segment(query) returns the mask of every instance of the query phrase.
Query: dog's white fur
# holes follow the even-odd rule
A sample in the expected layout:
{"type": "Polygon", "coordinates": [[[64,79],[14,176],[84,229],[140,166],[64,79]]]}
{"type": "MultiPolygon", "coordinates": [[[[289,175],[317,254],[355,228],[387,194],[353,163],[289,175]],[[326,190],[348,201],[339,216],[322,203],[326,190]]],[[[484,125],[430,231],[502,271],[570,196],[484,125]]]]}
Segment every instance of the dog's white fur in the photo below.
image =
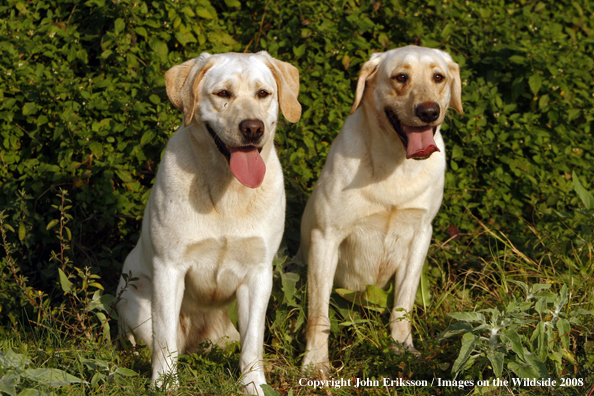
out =
{"type": "MultiPolygon", "coordinates": [[[[143,340],[152,350],[152,379],[156,386],[162,386],[164,375],[176,375],[177,354],[194,351],[197,345],[206,340],[224,346],[226,342],[241,341],[240,366],[245,393],[263,395],[260,385],[266,383],[263,368],[263,340],[266,310],[272,286],[272,260],[279,247],[284,229],[285,199],[282,170],[273,144],[279,108],[289,121],[297,122],[302,111],[297,99],[299,87],[299,72],[293,65],[273,59],[266,51],[255,54],[204,54],[171,69],[165,75],[167,92],[174,105],[184,113],[184,123],[167,144],[145,211],[140,239],[125,261],[123,272],[139,279],[126,289],[117,308],[120,322],[120,330],[130,341],[143,340]],[[231,174],[229,162],[218,149],[206,126],[210,126],[227,147],[243,146],[238,124],[245,119],[259,119],[264,123],[265,131],[258,146],[267,169],[262,185],[253,189],[243,185],[231,174]],[[239,334],[229,319],[226,306],[237,297],[239,334]],[[260,98],[261,89],[270,95],[260,98]],[[219,95],[224,90],[229,96],[219,95]]],[[[118,287],[121,291],[125,284],[123,277],[118,287]]]]}
{"type": "Polygon", "coordinates": [[[446,52],[412,45],[373,55],[363,66],[359,78],[353,108],[341,131],[331,146],[327,161],[306,207],[302,220],[300,256],[308,265],[308,322],[306,351],[302,368],[327,372],[329,368],[328,343],[329,330],[328,307],[333,284],[352,290],[364,290],[366,285],[386,287],[395,279],[395,305],[391,315],[391,336],[396,341],[395,350],[403,347],[416,353],[411,336],[411,323],[402,316],[412,310],[420,277],[432,234],[431,223],[442,202],[446,163],[444,142],[439,131],[448,106],[462,113],[460,75],[458,66],[446,52]],[[431,124],[435,129],[434,139],[439,150],[423,161],[407,160],[405,147],[386,115],[387,107],[395,112],[402,123],[414,126],[428,125],[415,116],[415,105],[430,101],[438,103],[441,111],[438,119],[431,124]],[[403,74],[407,75],[406,85],[399,82],[395,77],[403,74]],[[437,82],[438,74],[445,78],[437,82]]]}

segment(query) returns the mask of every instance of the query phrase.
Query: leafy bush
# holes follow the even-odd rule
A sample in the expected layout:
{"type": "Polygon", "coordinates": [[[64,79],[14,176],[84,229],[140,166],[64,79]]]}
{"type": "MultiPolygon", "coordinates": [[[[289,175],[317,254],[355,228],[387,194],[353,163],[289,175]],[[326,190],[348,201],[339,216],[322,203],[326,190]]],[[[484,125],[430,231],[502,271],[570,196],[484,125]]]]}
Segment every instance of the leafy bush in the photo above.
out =
{"type": "Polygon", "coordinates": [[[584,324],[582,318],[586,315],[593,315],[593,312],[579,309],[566,313],[566,306],[569,302],[568,289],[565,284],[558,294],[544,291],[551,288],[552,284],[536,284],[531,287],[522,282],[515,281],[525,292],[524,301],[514,299],[502,313],[497,308],[485,309],[475,312],[459,312],[447,314],[460,322],[449,326],[440,336],[441,339],[462,335],[462,343],[459,355],[451,368],[455,376],[466,370],[472,370],[474,374],[473,378],[479,378],[480,373],[486,366],[490,366],[496,378],[501,378],[505,367],[519,378],[550,378],[551,374],[545,363],[552,365],[556,379],[564,368],[563,358],[575,365],[575,358],[570,351],[570,341],[571,325],[580,326],[584,324]],[[488,320],[482,312],[490,315],[488,320]],[[475,328],[470,323],[478,323],[475,328]]]}

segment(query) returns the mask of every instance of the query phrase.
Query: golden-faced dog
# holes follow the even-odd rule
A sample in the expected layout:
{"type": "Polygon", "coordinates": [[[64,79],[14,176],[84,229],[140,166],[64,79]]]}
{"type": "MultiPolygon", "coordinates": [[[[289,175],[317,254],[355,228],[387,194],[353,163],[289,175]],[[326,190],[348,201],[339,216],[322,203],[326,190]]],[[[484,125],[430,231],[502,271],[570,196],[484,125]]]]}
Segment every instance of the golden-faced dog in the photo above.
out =
{"type": "Polygon", "coordinates": [[[327,161],[306,207],[302,220],[300,256],[308,265],[308,313],[307,344],[302,368],[327,371],[329,367],[328,340],[330,329],[328,306],[333,284],[350,290],[364,290],[367,284],[385,288],[394,280],[395,304],[391,314],[391,334],[397,350],[404,348],[416,353],[411,333],[411,323],[404,315],[412,310],[420,277],[432,235],[432,222],[442,202],[446,164],[445,148],[440,129],[449,107],[462,114],[460,68],[447,53],[439,50],[414,46],[408,46],[373,55],[363,66],[358,81],[352,111],[330,149],[327,161]]]}
{"type": "Polygon", "coordinates": [[[290,122],[300,119],[301,107],[297,100],[299,85],[299,71],[290,64],[274,59],[264,51],[256,54],[204,54],[169,70],[165,75],[167,93],[172,102],[184,114],[184,122],[167,144],[145,211],[140,239],[125,261],[123,272],[138,278],[133,287],[127,285],[122,277],[118,290],[124,290],[118,309],[121,333],[131,340],[143,340],[152,350],[152,381],[159,387],[165,374],[175,377],[177,354],[194,351],[199,344],[207,340],[222,345],[230,341],[241,341],[240,366],[245,393],[263,395],[260,385],[266,383],[262,359],[265,314],[272,287],[272,261],[281,241],[285,216],[285,195],[281,166],[274,147],[274,139],[279,109],[290,122]],[[237,297],[239,333],[230,321],[225,307],[237,297]]]}

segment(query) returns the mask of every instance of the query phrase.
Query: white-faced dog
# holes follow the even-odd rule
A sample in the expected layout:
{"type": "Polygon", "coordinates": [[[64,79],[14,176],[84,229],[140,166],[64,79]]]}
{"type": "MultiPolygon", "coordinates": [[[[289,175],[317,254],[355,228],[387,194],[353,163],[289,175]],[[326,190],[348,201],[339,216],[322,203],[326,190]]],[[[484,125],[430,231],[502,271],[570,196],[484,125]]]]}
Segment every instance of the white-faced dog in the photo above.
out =
{"type": "Polygon", "coordinates": [[[434,49],[409,46],[373,55],[363,66],[358,80],[353,108],[342,129],[332,145],[324,168],[305,209],[302,222],[300,255],[308,265],[308,321],[306,351],[302,368],[327,371],[329,367],[328,346],[329,329],[328,306],[333,284],[351,290],[364,290],[367,285],[386,287],[395,280],[395,307],[391,314],[391,334],[396,343],[395,349],[402,347],[414,352],[410,322],[402,316],[412,310],[420,277],[432,234],[431,223],[442,202],[446,163],[445,149],[440,130],[448,106],[462,114],[460,68],[447,53],[434,49]]]}
{"type": "MultiPolygon", "coordinates": [[[[293,65],[274,59],[266,51],[255,54],[230,54],[211,55],[207,53],[170,69],[165,75],[167,94],[174,105],[183,113],[184,123],[167,144],[145,211],[140,239],[125,261],[123,272],[138,278],[134,286],[126,289],[118,306],[121,333],[131,340],[143,340],[152,350],[152,382],[160,387],[164,375],[176,375],[177,355],[195,350],[197,345],[207,340],[222,345],[230,341],[241,341],[240,366],[245,393],[263,395],[260,385],[266,383],[263,368],[263,341],[266,310],[272,287],[272,260],[279,247],[284,229],[285,199],[282,171],[274,146],[279,109],[289,122],[298,122],[302,109],[297,100],[299,88],[299,72],[293,65]],[[239,334],[229,319],[226,306],[237,297],[239,334]]],[[[121,291],[125,283],[122,277],[119,287],[121,291]]]]}

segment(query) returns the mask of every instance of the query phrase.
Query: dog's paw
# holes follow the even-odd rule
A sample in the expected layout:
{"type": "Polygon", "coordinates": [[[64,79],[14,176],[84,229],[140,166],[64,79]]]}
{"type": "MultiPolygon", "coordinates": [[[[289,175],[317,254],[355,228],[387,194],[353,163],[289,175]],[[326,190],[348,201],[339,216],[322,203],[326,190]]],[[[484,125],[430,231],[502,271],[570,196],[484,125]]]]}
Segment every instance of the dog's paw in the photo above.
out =
{"type": "Polygon", "coordinates": [[[307,374],[324,379],[329,375],[330,371],[330,366],[328,360],[321,362],[315,363],[311,361],[306,361],[305,358],[302,367],[302,373],[307,374]]]}
{"type": "Polygon", "coordinates": [[[404,353],[404,352],[408,352],[412,354],[416,357],[418,358],[421,356],[421,352],[416,349],[413,344],[404,344],[396,342],[394,343],[393,343],[391,347],[394,352],[398,355],[400,355],[404,353]]]}
{"type": "Polygon", "coordinates": [[[244,385],[244,386],[242,390],[245,395],[258,396],[265,396],[265,393],[263,388],[261,387],[269,387],[266,383],[260,384],[256,384],[254,382],[244,385]]]}

